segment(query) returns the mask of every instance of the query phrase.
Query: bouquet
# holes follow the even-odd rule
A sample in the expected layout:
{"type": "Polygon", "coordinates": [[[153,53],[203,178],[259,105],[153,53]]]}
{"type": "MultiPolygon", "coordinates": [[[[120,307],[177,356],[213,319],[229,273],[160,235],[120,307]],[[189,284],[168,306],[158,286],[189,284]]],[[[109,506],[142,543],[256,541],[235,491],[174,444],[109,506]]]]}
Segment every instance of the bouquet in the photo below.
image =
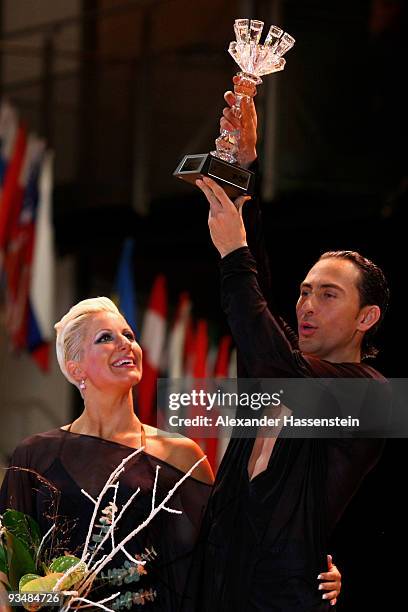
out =
{"type": "Polygon", "coordinates": [[[76,609],[92,606],[111,612],[152,601],[158,596],[154,589],[121,592],[121,590],[98,601],[90,600],[95,579],[119,587],[140,580],[141,576],[147,573],[146,564],[154,559],[157,554],[153,547],[133,556],[126,548],[128,542],[144,529],[160,511],[181,514],[180,510],[169,508],[167,503],[175,492],[205,457],[200,458],[177,482],[160,503],[156,505],[156,494],[160,465],[156,469],[150,511],[146,519],[118,542],[115,537],[115,528],[140,491],[136,490],[119,509],[116,502],[120,474],[124,471],[126,463],[143,450],[143,446],[126,457],[111,474],[96,499],[82,489],[82,493],[93,502],[94,508],[81,558],[68,553],[52,558],[52,551],[46,551],[46,542],[54,528],[55,524],[42,536],[38,525],[33,518],[19,511],[8,509],[1,518],[0,527],[0,578],[9,593],[9,602],[22,604],[29,612],[34,612],[44,605],[59,604],[62,612],[68,612],[72,606],[76,609]],[[120,568],[110,568],[111,562],[120,551],[127,559],[120,568]],[[102,509],[102,502],[108,491],[112,491],[112,500],[102,509]],[[112,602],[110,607],[105,606],[107,602],[112,602]]]}

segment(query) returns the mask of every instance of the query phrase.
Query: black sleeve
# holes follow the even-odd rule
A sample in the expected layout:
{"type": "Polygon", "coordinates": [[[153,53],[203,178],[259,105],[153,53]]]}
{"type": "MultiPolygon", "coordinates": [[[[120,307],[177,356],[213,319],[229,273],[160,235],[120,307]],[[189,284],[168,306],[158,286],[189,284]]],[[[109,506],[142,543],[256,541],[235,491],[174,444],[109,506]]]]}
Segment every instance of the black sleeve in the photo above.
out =
{"type": "Polygon", "coordinates": [[[6,469],[6,473],[0,489],[0,514],[2,514],[8,509],[14,509],[25,513],[35,518],[35,484],[30,464],[30,450],[28,445],[20,444],[15,450],[10,461],[9,467],[6,469]]]}
{"type": "Polygon", "coordinates": [[[253,378],[262,377],[266,378],[279,377],[310,376],[307,363],[298,351],[293,349],[291,344],[279,322],[272,314],[259,286],[258,279],[258,273],[256,263],[248,247],[241,247],[228,255],[221,260],[221,301],[233,336],[248,376],[253,378]]]}
{"type": "Polygon", "coordinates": [[[277,314],[275,302],[272,289],[272,277],[269,258],[266,247],[260,197],[260,182],[261,180],[258,159],[251,164],[250,169],[256,174],[255,192],[252,200],[245,204],[243,210],[243,218],[246,231],[248,247],[255,260],[258,274],[258,283],[269,309],[274,315],[285,335],[294,349],[298,349],[298,339],[296,334],[288,324],[277,314]]]}

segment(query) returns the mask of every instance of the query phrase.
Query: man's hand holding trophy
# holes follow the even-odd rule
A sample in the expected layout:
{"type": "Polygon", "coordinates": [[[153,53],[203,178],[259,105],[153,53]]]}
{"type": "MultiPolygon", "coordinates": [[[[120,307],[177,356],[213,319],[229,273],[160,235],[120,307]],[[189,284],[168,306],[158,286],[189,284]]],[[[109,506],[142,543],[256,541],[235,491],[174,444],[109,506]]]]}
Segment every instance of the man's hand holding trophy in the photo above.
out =
{"type": "MultiPolygon", "coordinates": [[[[193,184],[200,178],[207,176],[215,180],[224,190],[230,198],[253,193],[254,183],[254,174],[247,167],[255,157],[256,135],[253,143],[246,141],[240,142],[240,124],[242,104],[253,105],[253,98],[256,94],[256,86],[263,82],[260,76],[283,70],[286,62],[283,56],[295,43],[295,39],[275,25],[271,26],[263,44],[260,43],[264,22],[256,20],[237,19],[234,24],[236,40],[230,43],[228,51],[242,70],[234,78],[234,94],[228,92],[226,100],[233,107],[224,112],[224,117],[221,121],[221,134],[215,141],[216,150],[206,154],[185,155],[173,174],[177,177],[193,184]]],[[[257,114],[249,112],[243,120],[254,121],[257,114]]],[[[257,134],[255,130],[244,130],[249,134],[257,134]]]]}

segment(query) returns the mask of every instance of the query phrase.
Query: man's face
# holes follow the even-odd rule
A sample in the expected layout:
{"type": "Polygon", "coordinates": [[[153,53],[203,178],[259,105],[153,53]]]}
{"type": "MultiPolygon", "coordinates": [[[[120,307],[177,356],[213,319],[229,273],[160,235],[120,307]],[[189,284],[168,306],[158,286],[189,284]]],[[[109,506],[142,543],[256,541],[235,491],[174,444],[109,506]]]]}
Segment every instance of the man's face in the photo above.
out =
{"type": "Polygon", "coordinates": [[[355,361],[361,343],[362,333],[357,329],[361,319],[360,299],[357,287],[360,271],[351,261],[334,258],[329,258],[317,262],[310,270],[300,287],[300,295],[296,308],[298,325],[299,347],[302,352],[330,361],[336,362],[355,361]]]}

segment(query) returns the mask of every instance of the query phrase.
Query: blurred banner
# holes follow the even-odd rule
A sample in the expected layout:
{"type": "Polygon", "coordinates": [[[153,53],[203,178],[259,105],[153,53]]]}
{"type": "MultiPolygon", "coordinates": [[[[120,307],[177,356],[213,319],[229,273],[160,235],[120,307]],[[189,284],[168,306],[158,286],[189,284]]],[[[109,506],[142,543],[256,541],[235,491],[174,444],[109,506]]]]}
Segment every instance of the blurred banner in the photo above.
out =
{"type": "Polygon", "coordinates": [[[39,367],[45,372],[49,370],[49,352],[53,331],[55,303],[54,296],[54,272],[55,264],[54,241],[52,222],[53,156],[46,148],[45,142],[33,134],[28,133],[27,127],[19,119],[16,111],[9,103],[5,102],[0,105],[0,264],[1,292],[4,304],[6,326],[12,350],[29,352],[39,367]]]}

